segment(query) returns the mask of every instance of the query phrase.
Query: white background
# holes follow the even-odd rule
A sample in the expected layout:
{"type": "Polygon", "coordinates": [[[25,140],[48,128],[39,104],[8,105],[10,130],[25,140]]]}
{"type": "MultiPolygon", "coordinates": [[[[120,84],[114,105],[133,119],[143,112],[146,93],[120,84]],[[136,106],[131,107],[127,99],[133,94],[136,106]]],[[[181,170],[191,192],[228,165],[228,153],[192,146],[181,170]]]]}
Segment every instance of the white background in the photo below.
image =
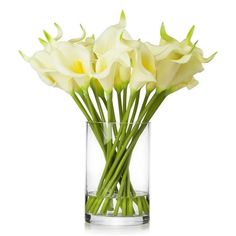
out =
{"type": "Polygon", "coordinates": [[[103,235],[116,234],[159,235],[204,236],[219,235],[236,236],[236,150],[235,146],[236,134],[236,98],[235,57],[236,27],[235,1],[177,0],[154,1],[110,0],[65,0],[57,1],[9,0],[0,2],[0,143],[0,236],[77,235],[103,235]],[[147,226],[111,229],[104,227],[97,227],[84,224],[85,136],[84,118],[70,97],[62,91],[49,87],[42,83],[33,70],[19,56],[17,50],[21,49],[28,55],[41,48],[36,39],[42,35],[42,28],[54,33],[53,22],[57,22],[63,27],[66,39],[80,35],[79,23],[83,24],[89,34],[99,35],[108,25],[117,23],[121,9],[125,10],[128,22],[127,28],[134,38],[140,38],[154,43],[159,41],[159,27],[163,20],[169,32],[179,39],[183,39],[191,24],[197,25],[194,40],[200,40],[198,44],[208,55],[217,50],[218,54],[212,62],[205,66],[206,71],[196,76],[200,81],[199,86],[190,91],[185,89],[168,97],[152,121],[151,172],[151,222],[147,226]]]}

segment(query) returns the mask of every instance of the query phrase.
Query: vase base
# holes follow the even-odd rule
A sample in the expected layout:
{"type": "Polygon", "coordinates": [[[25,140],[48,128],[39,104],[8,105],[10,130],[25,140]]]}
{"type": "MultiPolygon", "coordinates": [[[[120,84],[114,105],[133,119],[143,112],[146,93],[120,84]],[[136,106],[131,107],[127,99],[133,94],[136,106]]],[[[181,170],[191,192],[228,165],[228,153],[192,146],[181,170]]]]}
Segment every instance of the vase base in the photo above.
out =
{"type": "Polygon", "coordinates": [[[149,217],[148,215],[140,216],[135,216],[131,217],[125,216],[127,217],[117,216],[108,216],[94,215],[86,213],[85,214],[85,221],[88,223],[90,223],[98,225],[118,226],[129,226],[140,225],[145,224],[149,222],[149,217]]]}

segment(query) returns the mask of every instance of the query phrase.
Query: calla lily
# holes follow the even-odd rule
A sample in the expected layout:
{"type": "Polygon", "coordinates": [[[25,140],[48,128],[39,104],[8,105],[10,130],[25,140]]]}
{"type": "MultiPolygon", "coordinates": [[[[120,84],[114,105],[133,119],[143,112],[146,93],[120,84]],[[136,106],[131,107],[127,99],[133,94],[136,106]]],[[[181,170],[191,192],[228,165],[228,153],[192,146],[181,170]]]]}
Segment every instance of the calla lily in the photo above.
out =
{"type": "Polygon", "coordinates": [[[56,85],[55,79],[54,81],[51,76],[47,76],[51,73],[53,73],[55,72],[55,68],[53,68],[51,59],[49,54],[45,51],[38,51],[40,52],[36,52],[32,57],[28,59],[28,61],[31,65],[38,73],[40,77],[46,84],[54,86],[56,85]]]}
{"type": "Polygon", "coordinates": [[[146,43],[147,46],[152,52],[155,57],[157,70],[156,78],[157,80],[157,90],[162,91],[167,89],[170,91],[174,91],[184,87],[192,88],[192,87],[197,85],[197,81],[192,77],[197,73],[203,71],[202,63],[208,62],[214,58],[215,54],[214,54],[208,58],[204,58],[203,55],[202,50],[196,46],[197,42],[192,44],[191,40],[194,30],[194,26],[190,29],[186,37],[186,39],[180,42],[167,34],[164,24],[162,24],[160,32],[161,36],[161,40],[160,45],[156,46],[149,43],[146,43]]]}
{"type": "Polygon", "coordinates": [[[104,31],[98,38],[95,42],[94,47],[94,51],[95,53],[98,57],[107,52],[115,48],[118,49],[127,50],[127,46],[122,43],[120,39],[121,34],[123,34],[123,37],[129,39],[131,38],[129,34],[125,29],[126,25],[126,19],[123,10],[120,16],[120,20],[118,24],[114,25],[111,26],[104,31]]]}
{"type": "Polygon", "coordinates": [[[193,33],[194,27],[191,28],[188,33],[186,39],[182,42],[180,42],[169,35],[167,34],[164,23],[162,23],[160,31],[161,38],[160,43],[159,45],[154,45],[150,43],[146,43],[147,46],[151,51],[155,57],[157,61],[160,60],[164,59],[170,55],[171,53],[172,55],[170,56],[174,59],[179,59],[184,55],[189,54],[189,53],[195,46],[195,45],[191,43],[191,38],[193,33]]]}
{"type": "Polygon", "coordinates": [[[70,93],[75,90],[77,90],[77,86],[76,85],[72,78],[61,74],[57,72],[53,66],[51,55],[46,51],[40,51],[35,53],[32,57],[25,57],[24,55],[25,60],[31,64],[31,65],[36,71],[41,79],[48,85],[54,86],[60,88],[69,93],[70,93]]]}
{"type": "Polygon", "coordinates": [[[120,92],[125,88],[126,88],[130,80],[131,72],[131,68],[126,66],[120,65],[118,65],[115,76],[114,82],[114,86],[115,90],[119,93],[120,92]]]}
{"type": "Polygon", "coordinates": [[[43,80],[43,76],[44,77],[48,79],[50,79],[55,82],[54,83],[53,85],[64,90],[65,91],[70,94],[75,91],[78,91],[79,89],[74,80],[72,79],[74,78],[69,77],[57,72],[51,72],[49,73],[45,73],[40,75],[40,76],[43,80]]]}
{"type": "Polygon", "coordinates": [[[155,59],[150,50],[148,49],[146,45],[140,42],[139,44],[139,48],[135,49],[133,58],[132,63],[133,61],[133,69],[130,81],[130,86],[131,90],[135,90],[135,91],[140,89],[145,85],[150,82],[156,82],[155,75],[156,74],[155,59]]]}
{"type": "Polygon", "coordinates": [[[186,63],[170,62],[168,60],[164,62],[165,61],[161,62],[158,66],[157,83],[158,89],[162,91],[163,90],[168,89],[172,92],[184,87],[191,88],[192,88],[198,84],[196,80],[192,77],[196,74],[204,70],[201,62],[198,60],[196,56],[192,55],[190,59],[186,63]],[[166,70],[172,70],[172,73],[165,73],[166,70]]]}
{"type": "Polygon", "coordinates": [[[103,88],[105,92],[109,93],[113,90],[114,84],[114,80],[118,64],[119,63],[115,62],[108,68],[110,69],[103,71],[105,72],[99,73],[95,73],[94,76],[99,82],[103,88]]]}
{"type": "Polygon", "coordinates": [[[99,97],[104,98],[104,90],[100,83],[97,79],[93,78],[92,77],[90,84],[91,87],[96,93],[99,97]]]}
{"type": "MultiPolygon", "coordinates": [[[[117,73],[116,71],[120,69],[120,66],[127,67],[131,66],[130,65],[130,59],[128,53],[124,52],[119,49],[114,49],[109,51],[104,54],[99,58],[98,59],[96,63],[96,72],[94,75],[95,78],[97,78],[105,91],[108,92],[112,91],[115,81],[115,77],[117,73]]],[[[123,79],[125,80],[128,78],[126,77],[123,79]]]]}
{"type": "Polygon", "coordinates": [[[52,57],[53,65],[58,72],[67,76],[74,78],[79,87],[86,89],[88,88],[93,70],[91,62],[91,55],[88,49],[85,47],[79,44],[73,44],[69,42],[60,42],[62,43],[57,43],[56,47],[52,49],[51,53],[52,57]]]}
{"type": "MultiPolygon", "coordinates": [[[[217,53],[215,53],[208,58],[203,58],[202,51],[202,50],[198,48],[195,48],[192,50],[191,57],[188,55],[185,56],[185,60],[178,60],[183,62],[179,67],[179,68],[170,85],[172,91],[175,91],[185,86],[190,89],[194,87],[198,84],[198,81],[194,78],[192,77],[197,73],[202,72],[204,69],[202,65],[202,63],[206,63],[213,59],[216,54],[217,53]]],[[[184,58],[183,56],[182,59],[184,58]]]]}

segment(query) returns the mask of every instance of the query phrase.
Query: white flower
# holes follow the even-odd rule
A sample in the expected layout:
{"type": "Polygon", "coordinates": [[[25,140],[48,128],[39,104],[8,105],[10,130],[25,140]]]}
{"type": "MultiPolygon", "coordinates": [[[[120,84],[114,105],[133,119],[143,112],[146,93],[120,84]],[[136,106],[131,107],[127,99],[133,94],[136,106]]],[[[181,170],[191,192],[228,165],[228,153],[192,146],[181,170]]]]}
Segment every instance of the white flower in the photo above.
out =
{"type": "Polygon", "coordinates": [[[95,72],[94,77],[98,79],[103,88],[107,92],[111,92],[114,87],[119,92],[122,88],[126,87],[130,79],[130,62],[129,51],[132,49],[120,39],[124,37],[127,39],[131,39],[128,33],[125,29],[126,23],[124,12],[122,10],[119,23],[111,26],[105,30],[95,42],[94,45],[93,50],[97,57],[95,68],[95,72]]]}
{"type": "Polygon", "coordinates": [[[27,60],[31,65],[37,72],[39,76],[46,84],[60,88],[69,93],[70,93],[77,89],[75,83],[71,77],[63,75],[54,69],[51,56],[47,51],[40,51],[35,53],[32,57],[28,58],[27,60]]]}
{"type": "Polygon", "coordinates": [[[81,25],[82,36],[68,41],[59,42],[62,36],[62,30],[58,24],[54,24],[57,30],[57,34],[54,38],[44,30],[45,39],[40,38],[39,41],[44,46],[44,50],[35,53],[32,57],[28,57],[21,53],[24,59],[29,62],[38,73],[41,79],[49,85],[56,86],[70,93],[74,91],[81,92],[86,91],[90,85],[100,96],[103,96],[104,92],[109,93],[114,89],[118,92],[120,92],[129,85],[131,92],[135,92],[146,86],[147,91],[151,91],[156,88],[159,92],[167,90],[170,93],[184,87],[193,88],[198,82],[194,79],[194,75],[204,70],[202,64],[208,62],[216,55],[214,54],[208,58],[204,58],[202,50],[191,42],[194,26],[189,30],[185,40],[180,42],[167,34],[164,24],[162,24],[160,32],[161,36],[160,44],[156,45],[141,42],[141,40],[132,40],[129,34],[126,30],[126,20],[123,10],[118,24],[109,27],[95,40],[94,36],[90,37],[86,37],[86,32],[81,25]]]}
{"type": "Polygon", "coordinates": [[[133,68],[132,75],[131,73],[130,86],[131,90],[135,90],[135,91],[140,89],[145,85],[151,82],[156,82],[155,76],[156,74],[155,59],[151,52],[146,45],[139,41],[138,42],[139,47],[138,47],[134,50],[134,54],[132,58],[133,68]]]}
{"type": "MultiPolygon", "coordinates": [[[[128,67],[129,69],[130,65],[130,59],[128,53],[124,52],[119,49],[113,49],[105,53],[97,60],[95,68],[96,73],[93,76],[98,79],[103,88],[106,92],[111,92],[114,86],[116,73],[117,73],[117,70],[120,70],[120,66],[124,67],[124,68],[128,67]]],[[[127,81],[127,77],[123,79],[127,81]]]]}
{"type": "Polygon", "coordinates": [[[73,78],[81,89],[86,89],[88,88],[93,70],[92,66],[92,62],[94,58],[92,59],[93,54],[92,49],[94,41],[93,37],[86,38],[86,33],[81,24],[82,33],[83,31],[81,38],[72,39],[67,42],[63,41],[59,42],[58,41],[62,36],[62,31],[58,24],[55,23],[58,32],[56,37],[54,39],[48,32],[44,31],[45,38],[47,39],[47,42],[40,38],[39,40],[44,45],[45,49],[50,55],[52,59],[52,64],[56,71],[60,72],[63,75],[73,78]]]}
{"type": "Polygon", "coordinates": [[[131,67],[121,65],[117,65],[116,74],[115,73],[114,83],[114,87],[117,92],[121,92],[124,88],[126,88],[130,80],[131,72],[131,67]]]}
{"type": "Polygon", "coordinates": [[[68,42],[59,42],[55,45],[54,44],[52,50],[51,54],[52,56],[53,65],[58,72],[65,75],[73,78],[80,87],[86,89],[89,85],[91,77],[93,70],[91,60],[91,54],[89,50],[85,47],[79,44],[76,44],[68,42]]]}
{"type": "Polygon", "coordinates": [[[126,25],[126,21],[124,12],[122,10],[119,23],[115,25],[113,25],[106,29],[98,38],[95,42],[94,46],[94,50],[95,54],[99,57],[105,53],[113,49],[118,49],[126,51],[127,50],[127,46],[126,45],[122,43],[120,39],[121,35],[126,38],[129,39],[131,38],[129,34],[125,29],[126,25]]]}
{"type": "Polygon", "coordinates": [[[159,91],[168,90],[172,92],[184,87],[192,88],[192,87],[196,86],[198,82],[195,80],[194,75],[204,70],[202,64],[212,60],[215,54],[208,58],[203,58],[202,50],[196,47],[196,43],[194,44],[191,43],[191,38],[193,33],[194,27],[190,29],[185,40],[181,42],[178,41],[167,34],[163,23],[161,29],[161,40],[160,45],[157,46],[146,43],[147,46],[152,52],[155,57],[157,71],[156,75],[157,83],[157,88],[159,91]]]}

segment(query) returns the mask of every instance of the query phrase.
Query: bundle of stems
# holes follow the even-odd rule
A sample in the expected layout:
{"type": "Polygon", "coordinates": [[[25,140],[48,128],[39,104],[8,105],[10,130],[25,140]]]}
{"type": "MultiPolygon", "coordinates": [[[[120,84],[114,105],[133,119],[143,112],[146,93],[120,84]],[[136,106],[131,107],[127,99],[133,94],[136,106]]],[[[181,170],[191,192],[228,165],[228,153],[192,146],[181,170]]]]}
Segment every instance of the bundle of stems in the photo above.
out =
{"type": "Polygon", "coordinates": [[[129,172],[129,165],[133,151],[138,140],[150,120],[160,105],[167,95],[165,91],[160,93],[153,91],[147,90],[139,108],[140,98],[141,91],[129,92],[127,87],[121,91],[116,91],[117,98],[113,100],[114,92],[109,92],[104,95],[98,94],[96,89],[87,90],[80,93],[71,93],[72,97],[85,116],[103,152],[106,163],[98,185],[96,195],[94,196],[88,196],[85,208],[87,213],[106,215],[109,210],[115,217],[120,212],[122,216],[128,216],[149,214],[149,201],[148,196],[138,196],[133,188],[129,172]],[[115,106],[115,100],[118,104],[118,118],[116,117],[115,106]],[[117,200],[114,206],[112,200],[115,195],[117,200]],[[104,137],[104,129],[106,129],[106,137],[104,137]],[[96,105],[92,102],[96,100],[96,105]],[[93,98],[90,97],[92,92],[93,98]],[[134,211],[138,208],[138,212],[134,211]]]}

